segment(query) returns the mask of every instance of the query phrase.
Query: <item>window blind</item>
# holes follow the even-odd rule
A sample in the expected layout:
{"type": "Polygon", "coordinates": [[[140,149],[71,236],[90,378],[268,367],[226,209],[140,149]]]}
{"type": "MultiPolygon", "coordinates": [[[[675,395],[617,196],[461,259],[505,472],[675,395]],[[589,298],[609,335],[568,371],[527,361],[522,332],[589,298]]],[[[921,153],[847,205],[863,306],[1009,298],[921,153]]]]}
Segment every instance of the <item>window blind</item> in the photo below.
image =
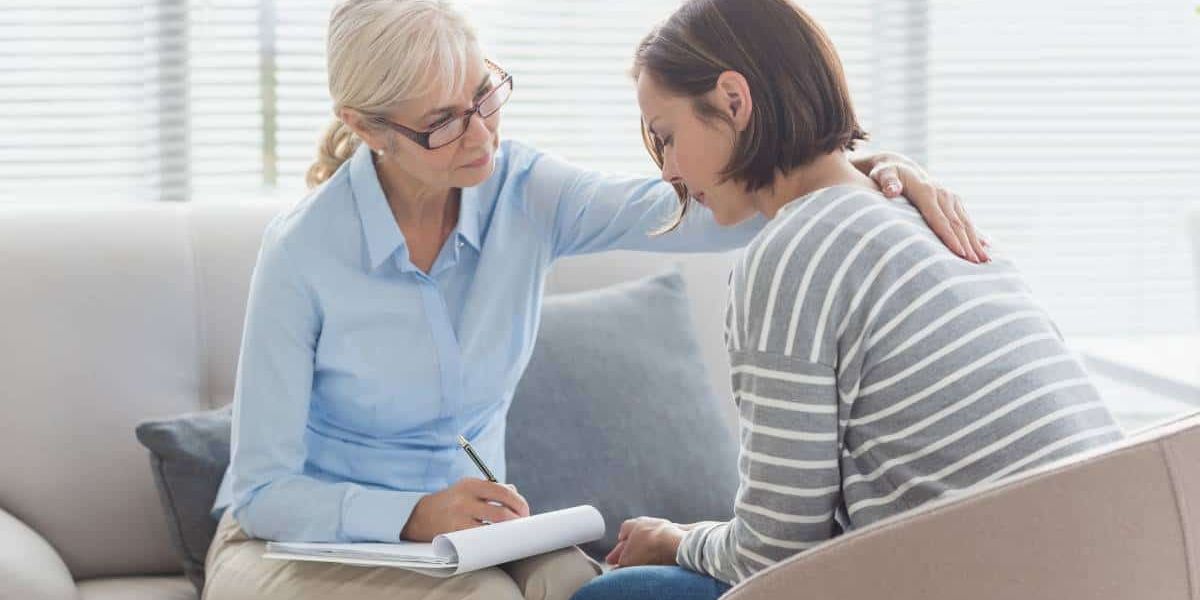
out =
{"type": "MultiPolygon", "coordinates": [[[[932,173],[965,197],[975,218],[1024,273],[1067,333],[1139,333],[1197,330],[1197,303],[1184,215],[1200,205],[1200,19],[1192,0],[1127,3],[1113,0],[1016,0],[1000,4],[978,0],[814,0],[801,3],[830,31],[846,69],[861,121],[873,136],[867,149],[898,150],[926,164],[932,173]]],[[[270,192],[296,197],[331,111],[325,83],[324,38],[332,0],[8,0],[0,15],[0,201],[207,199],[270,192]]],[[[460,0],[459,5],[478,28],[487,52],[516,77],[516,94],[503,113],[503,133],[595,169],[656,175],[641,146],[633,82],[627,77],[633,51],[640,38],[679,4],[676,0],[593,0],[552,3],[529,0],[460,0]]]]}
{"type": "Polygon", "coordinates": [[[260,22],[264,8],[274,4],[255,0],[187,0],[190,50],[190,133],[191,176],[195,198],[218,198],[229,193],[257,192],[265,187],[269,148],[265,144],[266,111],[262,100],[272,83],[271,74],[262,69],[264,47],[269,48],[271,29],[269,21],[260,22]]]}
{"type": "MultiPolygon", "coordinates": [[[[637,44],[653,25],[665,19],[680,3],[674,0],[619,0],[560,3],[549,3],[532,0],[469,0],[462,3],[478,27],[486,48],[513,74],[517,85],[513,100],[505,107],[503,127],[506,136],[522,139],[585,166],[608,171],[656,175],[655,168],[642,148],[634,84],[628,73],[637,44]]],[[[846,66],[864,121],[869,123],[875,112],[876,82],[870,77],[877,58],[874,32],[881,23],[872,17],[872,3],[865,0],[821,0],[805,4],[833,37],[846,66]]]]}
{"type": "Polygon", "coordinates": [[[301,190],[304,186],[304,176],[316,156],[316,149],[325,129],[333,118],[331,101],[328,92],[325,63],[325,51],[327,24],[333,3],[329,0],[295,0],[288,2],[287,10],[277,12],[277,67],[278,89],[277,122],[278,126],[277,149],[279,178],[278,185],[282,188],[301,190]]]}
{"type": "Polygon", "coordinates": [[[1013,0],[1003,3],[974,0],[932,0],[930,18],[928,141],[930,170],[968,199],[972,213],[1025,273],[1033,288],[1066,332],[1108,334],[1195,331],[1197,308],[1184,215],[1196,207],[1200,178],[1200,18],[1190,0],[1159,0],[1133,3],[1108,0],[1013,0]]]}
{"type": "Polygon", "coordinates": [[[187,40],[173,24],[181,22],[182,5],[175,1],[115,0],[10,0],[0,11],[0,142],[0,200],[70,199],[77,201],[136,198],[181,199],[186,196],[187,150],[179,144],[186,132],[187,40]]]}

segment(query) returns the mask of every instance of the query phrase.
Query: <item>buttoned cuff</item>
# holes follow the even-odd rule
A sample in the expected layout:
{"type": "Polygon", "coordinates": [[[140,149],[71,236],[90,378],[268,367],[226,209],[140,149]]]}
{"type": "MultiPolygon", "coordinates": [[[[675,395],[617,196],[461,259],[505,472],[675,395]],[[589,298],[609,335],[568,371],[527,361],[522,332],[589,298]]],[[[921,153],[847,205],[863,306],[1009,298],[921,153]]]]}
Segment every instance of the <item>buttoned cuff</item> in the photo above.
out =
{"type": "Polygon", "coordinates": [[[408,521],[418,501],[427,494],[419,492],[403,492],[359,487],[347,493],[344,499],[342,509],[341,537],[349,541],[394,543],[400,541],[400,534],[408,521]]]}

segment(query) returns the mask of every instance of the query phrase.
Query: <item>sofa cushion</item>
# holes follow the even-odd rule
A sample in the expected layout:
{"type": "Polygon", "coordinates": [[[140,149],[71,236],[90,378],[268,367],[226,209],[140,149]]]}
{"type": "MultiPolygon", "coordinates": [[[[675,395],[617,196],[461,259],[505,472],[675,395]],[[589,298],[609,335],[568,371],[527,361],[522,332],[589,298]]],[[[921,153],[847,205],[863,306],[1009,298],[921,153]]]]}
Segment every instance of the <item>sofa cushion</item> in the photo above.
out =
{"type": "Polygon", "coordinates": [[[737,487],[737,447],[723,409],[710,384],[693,329],[683,278],[676,272],[591,291],[547,297],[533,355],[516,392],[508,417],[507,452],[508,476],[538,513],[582,503],[594,504],[605,517],[607,527],[604,539],[582,546],[593,557],[602,558],[612,547],[622,521],[643,514],[684,523],[730,517],[737,487]]]}
{"type": "Polygon", "coordinates": [[[0,559],[0,598],[35,598],[41,600],[76,600],[76,586],[71,574],[59,555],[47,540],[14,516],[0,509],[0,559]]]}
{"type": "MultiPolygon", "coordinates": [[[[508,417],[507,450],[508,476],[538,513],[583,503],[594,504],[605,517],[608,532],[603,540],[583,546],[589,554],[600,559],[612,547],[623,519],[647,514],[682,522],[729,518],[737,485],[737,449],[705,371],[692,328],[683,280],[677,272],[597,290],[547,297],[534,353],[515,395],[508,417]]],[[[138,439],[151,451],[151,462],[169,523],[173,544],[188,576],[199,589],[204,581],[204,559],[217,525],[209,513],[229,458],[231,409],[227,408],[142,423],[137,430],[138,439]]]]}
{"type": "Polygon", "coordinates": [[[155,577],[137,576],[101,578],[80,582],[78,586],[78,600],[196,600],[199,596],[185,578],[176,576],[161,576],[155,577]]]}
{"type": "Polygon", "coordinates": [[[145,468],[145,452],[130,434],[140,419],[210,408],[199,391],[206,388],[197,368],[203,364],[197,330],[196,274],[185,212],[178,203],[77,203],[31,202],[0,206],[0,255],[5,277],[0,300],[0,376],[4,384],[0,439],[6,452],[0,455],[0,505],[48,540],[76,579],[179,572],[162,519],[146,518],[160,508],[150,471],[145,468]]]}
{"type": "Polygon", "coordinates": [[[230,456],[231,406],[165,419],[146,421],[136,426],[137,439],[149,450],[153,475],[166,516],[172,545],[181,560],[185,574],[199,591],[204,583],[204,566],[207,550],[213,538],[218,522],[209,514],[230,456]]]}

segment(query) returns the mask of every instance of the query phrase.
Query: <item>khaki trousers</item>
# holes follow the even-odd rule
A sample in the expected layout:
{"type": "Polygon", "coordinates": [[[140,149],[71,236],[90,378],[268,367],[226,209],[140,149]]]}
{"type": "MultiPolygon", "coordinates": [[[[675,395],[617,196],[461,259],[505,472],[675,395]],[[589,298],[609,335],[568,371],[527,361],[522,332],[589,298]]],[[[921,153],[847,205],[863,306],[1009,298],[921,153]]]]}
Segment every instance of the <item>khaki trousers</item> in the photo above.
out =
{"type": "Polygon", "coordinates": [[[398,568],[353,566],[344,564],[264,559],[265,542],[249,537],[239,526],[228,509],[221,521],[206,560],[206,581],[203,600],[282,599],[414,600],[418,599],[567,600],[584,584],[600,573],[600,566],[574,547],[448,578],[436,578],[398,568]]]}

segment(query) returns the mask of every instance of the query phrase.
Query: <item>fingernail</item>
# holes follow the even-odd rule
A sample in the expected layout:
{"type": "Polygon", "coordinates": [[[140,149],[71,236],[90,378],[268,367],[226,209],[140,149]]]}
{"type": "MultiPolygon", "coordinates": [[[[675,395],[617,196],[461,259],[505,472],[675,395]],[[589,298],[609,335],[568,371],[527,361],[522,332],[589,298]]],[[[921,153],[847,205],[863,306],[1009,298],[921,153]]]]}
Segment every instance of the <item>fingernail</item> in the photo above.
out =
{"type": "Polygon", "coordinates": [[[894,194],[900,192],[900,187],[899,183],[895,182],[890,182],[886,188],[886,192],[894,194]]]}

